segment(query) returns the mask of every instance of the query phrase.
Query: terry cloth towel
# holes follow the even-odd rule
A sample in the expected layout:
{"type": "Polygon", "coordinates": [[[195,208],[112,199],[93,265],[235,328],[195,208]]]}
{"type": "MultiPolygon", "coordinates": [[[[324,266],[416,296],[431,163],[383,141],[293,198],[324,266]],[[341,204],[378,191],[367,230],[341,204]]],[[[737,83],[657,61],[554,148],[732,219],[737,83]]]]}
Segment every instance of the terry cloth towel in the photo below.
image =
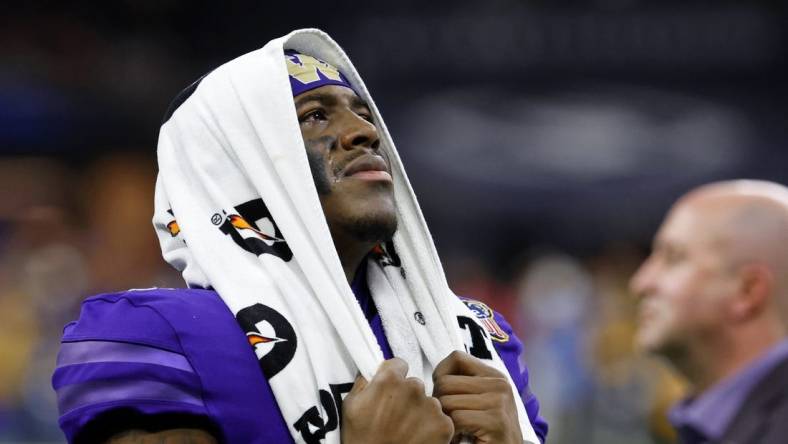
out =
{"type": "MultiPolygon", "coordinates": [[[[409,375],[422,378],[428,394],[432,391],[431,373],[434,367],[453,350],[464,350],[470,335],[458,325],[458,315],[477,320],[448,287],[436,250],[394,145],[370,94],[345,53],[329,36],[317,29],[296,30],[213,70],[176,99],[173,110],[161,127],[158,146],[159,174],[156,187],[154,223],[165,259],[181,272],[190,287],[215,288],[246,332],[296,442],[340,442],[337,407],[358,373],[370,380],[383,360],[382,352],[347,282],[327,226],[309,168],[293,100],[284,51],[290,49],[322,59],[342,71],[356,92],[369,104],[392,170],[399,226],[395,237],[368,262],[368,282],[394,354],[408,361],[409,375]]],[[[538,443],[519,396],[515,391],[521,429],[526,443],[538,443]]],[[[499,357],[496,353],[487,363],[508,375],[499,357]]],[[[489,350],[494,350],[489,338],[485,338],[489,350]]]]}

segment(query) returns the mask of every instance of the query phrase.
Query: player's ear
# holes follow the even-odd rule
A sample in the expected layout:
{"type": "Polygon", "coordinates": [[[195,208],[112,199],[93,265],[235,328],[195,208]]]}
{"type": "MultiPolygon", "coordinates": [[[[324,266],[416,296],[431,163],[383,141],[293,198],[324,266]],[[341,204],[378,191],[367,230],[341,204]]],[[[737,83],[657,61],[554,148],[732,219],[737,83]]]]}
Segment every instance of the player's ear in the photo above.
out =
{"type": "Polygon", "coordinates": [[[737,272],[737,286],[733,300],[730,309],[734,321],[744,321],[757,316],[772,303],[774,284],[774,276],[771,270],[766,265],[758,263],[743,265],[737,272]]]}

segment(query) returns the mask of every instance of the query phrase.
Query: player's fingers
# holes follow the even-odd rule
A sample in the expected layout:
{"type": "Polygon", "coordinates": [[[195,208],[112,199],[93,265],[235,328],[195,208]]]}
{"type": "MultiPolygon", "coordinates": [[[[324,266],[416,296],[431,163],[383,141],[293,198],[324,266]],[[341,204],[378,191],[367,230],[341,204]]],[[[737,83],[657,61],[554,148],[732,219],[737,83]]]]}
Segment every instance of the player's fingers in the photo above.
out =
{"type": "Polygon", "coordinates": [[[481,360],[467,353],[459,351],[453,351],[437,365],[433,373],[433,380],[444,375],[488,376],[498,376],[500,372],[486,364],[481,360]]]}
{"type": "Polygon", "coordinates": [[[368,384],[367,380],[360,374],[356,377],[356,378],[353,386],[347,396],[351,396],[356,394],[362,391],[368,384]]]}
{"type": "Polygon", "coordinates": [[[442,396],[438,399],[444,412],[449,415],[452,411],[461,410],[492,410],[498,408],[506,402],[501,394],[493,393],[487,393],[483,394],[470,394],[448,395],[442,396]]]}
{"type": "Polygon", "coordinates": [[[441,376],[452,374],[458,374],[460,365],[460,356],[458,356],[460,352],[456,351],[453,351],[439,363],[435,368],[433,372],[433,380],[441,376]]]}
{"type": "Polygon", "coordinates": [[[407,374],[408,368],[408,364],[403,360],[399,358],[393,358],[383,362],[379,367],[377,372],[370,383],[374,384],[379,383],[390,383],[396,381],[404,380],[407,374]]]}
{"type": "Polygon", "coordinates": [[[501,393],[506,393],[511,390],[508,380],[504,377],[487,377],[475,376],[445,375],[434,380],[433,396],[438,397],[447,395],[462,394],[501,393]]]}
{"type": "Polygon", "coordinates": [[[455,410],[448,415],[451,419],[454,425],[455,431],[455,436],[468,435],[474,436],[478,438],[483,436],[494,430],[500,430],[503,426],[503,422],[501,418],[495,417],[501,415],[494,415],[487,411],[469,410],[455,410]]]}
{"type": "Polygon", "coordinates": [[[419,378],[413,377],[407,377],[405,380],[405,386],[408,391],[413,395],[419,398],[424,397],[426,392],[425,386],[423,381],[419,378]]]}

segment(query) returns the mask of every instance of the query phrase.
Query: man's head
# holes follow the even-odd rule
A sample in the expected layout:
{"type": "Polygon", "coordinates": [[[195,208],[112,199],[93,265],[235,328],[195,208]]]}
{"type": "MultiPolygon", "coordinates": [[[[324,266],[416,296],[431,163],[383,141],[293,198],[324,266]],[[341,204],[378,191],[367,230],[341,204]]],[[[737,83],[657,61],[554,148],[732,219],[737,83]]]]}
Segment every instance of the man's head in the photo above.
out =
{"type": "Polygon", "coordinates": [[[646,350],[663,355],[674,362],[719,344],[730,343],[735,336],[743,337],[742,333],[765,336],[785,334],[788,263],[788,189],[777,184],[759,181],[730,181],[703,186],[682,197],[673,207],[655,237],[652,253],[632,278],[631,288],[640,298],[638,342],[646,350]]]}
{"type": "Polygon", "coordinates": [[[286,60],[293,90],[296,111],[310,166],[322,207],[340,257],[346,249],[368,248],[379,242],[389,240],[396,230],[397,223],[392,180],[389,164],[380,147],[379,135],[369,107],[355,92],[345,78],[336,68],[310,56],[288,52],[286,60]]]}

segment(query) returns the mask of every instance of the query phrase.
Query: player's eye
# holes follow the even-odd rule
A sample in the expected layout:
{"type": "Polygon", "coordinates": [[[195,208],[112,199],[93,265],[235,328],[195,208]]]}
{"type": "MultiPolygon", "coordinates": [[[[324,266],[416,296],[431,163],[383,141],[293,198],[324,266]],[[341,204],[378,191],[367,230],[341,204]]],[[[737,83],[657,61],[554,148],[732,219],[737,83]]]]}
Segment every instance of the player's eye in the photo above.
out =
{"type": "Polygon", "coordinates": [[[361,110],[356,112],[357,115],[363,119],[371,123],[374,123],[372,113],[368,110],[361,110]]]}
{"type": "Polygon", "coordinates": [[[327,120],[327,113],[321,108],[318,108],[311,110],[304,113],[300,116],[299,121],[301,123],[320,121],[327,120]]]}

